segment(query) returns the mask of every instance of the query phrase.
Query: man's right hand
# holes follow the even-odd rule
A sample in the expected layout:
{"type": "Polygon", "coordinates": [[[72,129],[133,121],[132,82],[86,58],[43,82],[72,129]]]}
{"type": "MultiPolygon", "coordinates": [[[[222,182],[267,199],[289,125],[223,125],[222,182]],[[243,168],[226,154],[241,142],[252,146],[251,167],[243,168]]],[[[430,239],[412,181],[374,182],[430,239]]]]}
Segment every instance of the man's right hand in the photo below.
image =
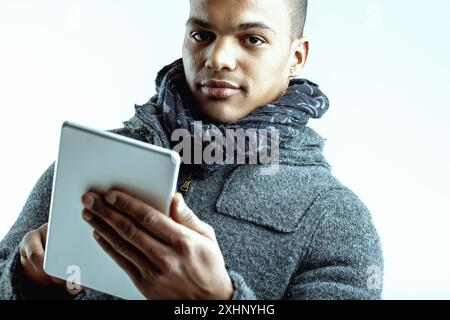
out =
{"type": "Polygon", "coordinates": [[[66,285],[66,281],[52,277],[46,274],[43,268],[44,256],[47,232],[48,222],[40,227],[27,233],[23,238],[20,245],[20,258],[21,264],[25,273],[34,283],[43,287],[65,287],[69,293],[74,295],[78,294],[81,290],[70,290],[66,285]]]}

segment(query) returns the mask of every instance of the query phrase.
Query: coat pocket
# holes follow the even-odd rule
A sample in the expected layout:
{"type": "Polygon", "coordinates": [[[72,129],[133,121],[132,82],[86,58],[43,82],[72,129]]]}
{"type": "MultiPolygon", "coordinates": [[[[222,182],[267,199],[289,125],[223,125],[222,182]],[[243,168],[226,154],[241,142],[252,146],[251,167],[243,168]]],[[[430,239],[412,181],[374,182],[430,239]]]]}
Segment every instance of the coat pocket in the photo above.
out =
{"type": "Polygon", "coordinates": [[[261,166],[255,165],[243,165],[233,171],[227,179],[216,203],[216,210],[221,214],[242,220],[283,233],[291,233],[298,229],[303,216],[317,195],[321,185],[313,182],[321,181],[316,175],[324,175],[324,169],[313,167],[281,166],[275,175],[261,175],[261,166]]]}

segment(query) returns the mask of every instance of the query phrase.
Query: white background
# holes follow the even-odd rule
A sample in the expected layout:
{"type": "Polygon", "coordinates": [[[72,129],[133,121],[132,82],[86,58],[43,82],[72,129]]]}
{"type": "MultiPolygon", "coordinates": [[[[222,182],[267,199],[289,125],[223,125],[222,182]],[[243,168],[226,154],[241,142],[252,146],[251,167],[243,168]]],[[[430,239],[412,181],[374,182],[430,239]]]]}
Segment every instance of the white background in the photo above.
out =
{"type": "MultiPolygon", "coordinates": [[[[311,53],[304,76],[319,84],[331,101],[330,111],[323,119],[311,121],[311,126],[327,139],[326,156],[333,166],[334,174],[358,194],[371,210],[383,243],[385,263],[385,299],[450,298],[450,205],[449,137],[450,46],[448,33],[450,29],[450,2],[444,0],[422,1],[354,0],[338,1],[312,0],[310,6],[306,35],[311,39],[311,53]]],[[[0,164],[1,189],[0,238],[4,236],[14,222],[34,184],[43,171],[56,159],[60,126],[65,119],[104,129],[116,128],[133,115],[135,103],[142,104],[154,94],[154,78],[159,68],[180,57],[185,22],[188,12],[188,1],[174,1],[118,0],[114,1],[0,0],[0,138],[2,150],[0,164]]]]}

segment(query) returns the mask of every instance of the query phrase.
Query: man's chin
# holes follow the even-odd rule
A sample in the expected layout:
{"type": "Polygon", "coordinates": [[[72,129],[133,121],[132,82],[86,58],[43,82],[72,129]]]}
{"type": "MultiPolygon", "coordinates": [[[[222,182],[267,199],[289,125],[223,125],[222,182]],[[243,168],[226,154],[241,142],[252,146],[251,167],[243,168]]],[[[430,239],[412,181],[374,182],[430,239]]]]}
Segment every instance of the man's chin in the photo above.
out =
{"type": "Polygon", "coordinates": [[[203,118],[208,121],[223,124],[230,124],[238,121],[245,116],[238,113],[235,106],[230,106],[229,104],[216,102],[217,103],[209,103],[203,106],[202,111],[203,118]]]}

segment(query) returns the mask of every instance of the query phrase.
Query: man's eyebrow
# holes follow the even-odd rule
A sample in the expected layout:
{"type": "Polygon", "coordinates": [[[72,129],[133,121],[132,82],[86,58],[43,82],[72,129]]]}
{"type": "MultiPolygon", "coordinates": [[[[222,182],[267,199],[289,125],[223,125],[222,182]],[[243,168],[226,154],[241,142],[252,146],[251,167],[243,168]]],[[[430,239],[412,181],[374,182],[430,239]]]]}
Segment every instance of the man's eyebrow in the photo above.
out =
{"type": "MultiPolygon", "coordinates": [[[[272,33],[276,33],[275,30],[263,22],[247,22],[249,23],[244,23],[239,25],[238,28],[239,31],[245,31],[251,29],[260,29],[268,31],[272,33]]],[[[212,29],[212,25],[209,23],[201,19],[197,18],[189,18],[186,23],[186,25],[196,25],[206,29],[212,29]]]]}
{"type": "Polygon", "coordinates": [[[186,26],[191,25],[196,25],[202,27],[206,29],[212,29],[212,25],[207,22],[201,19],[197,18],[189,18],[186,23],[186,26]]]}
{"type": "Polygon", "coordinates": [[[248,23],[240,24],[237,30],[244,31],[251,29],[260,29],[268,31],[272,33],[276,33],[275,30],[266,24],[262,22],[250,22],[248,23]]]}

